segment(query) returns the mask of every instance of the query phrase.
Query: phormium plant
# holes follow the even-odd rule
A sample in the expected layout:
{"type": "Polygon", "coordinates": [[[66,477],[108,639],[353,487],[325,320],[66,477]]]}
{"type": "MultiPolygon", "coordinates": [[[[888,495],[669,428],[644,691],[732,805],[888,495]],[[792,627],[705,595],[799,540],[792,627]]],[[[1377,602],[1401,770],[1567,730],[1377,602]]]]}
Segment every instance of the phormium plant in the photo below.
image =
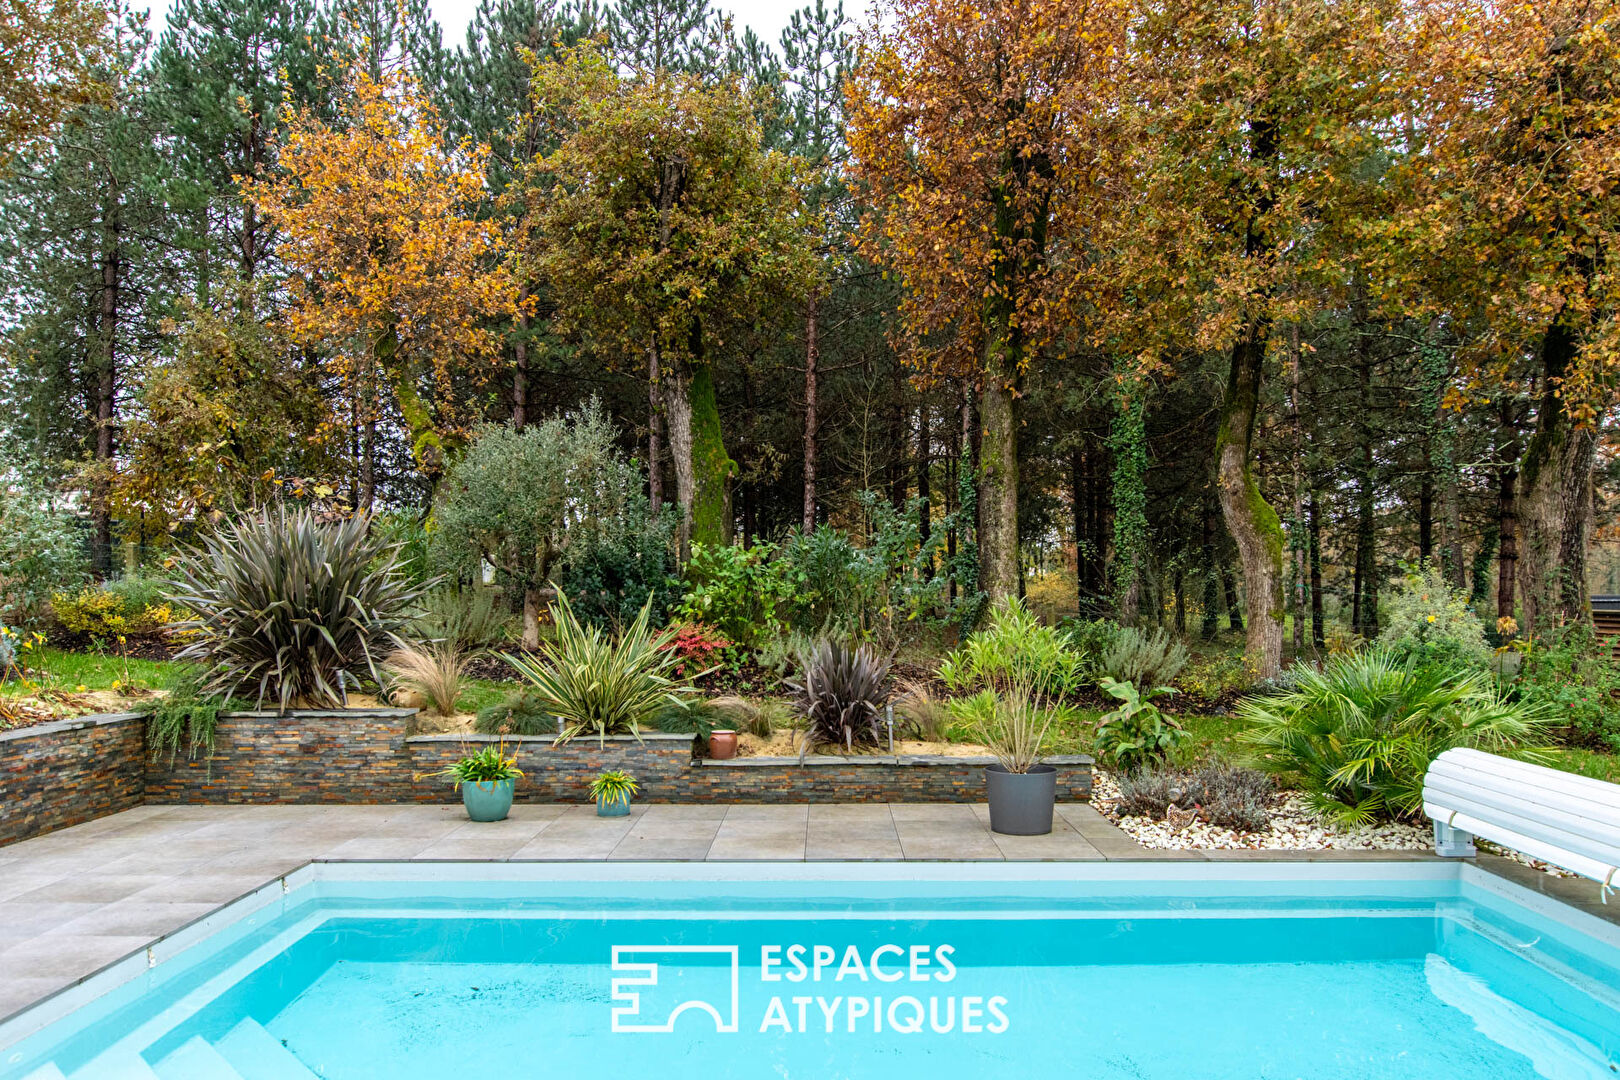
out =
{"type": "Polygon", "coordinates": [[[801,759],[817,744],[836,744],[850,751],[858,744],[878,744],[881,740],[880,714],[890,695],[887,679],[890,661],[879,657],[866,644],[851,648],[829,639],[821,642],[812,655],[804,659],[802,682],[785,684],[799,695],[799,706],[808,723],[801,745],[801,759]]]}
{"type": "Polygon", "coordinates": [[[193,639],[177,657],[206,664],[205,692],[212,697],[238,696],[262,708],[267,700],[283,713],[296,705],[323,707],[342,705],[364,677],[377,682],[382,661],[396,647],[423,589],[397,571],[397,548],[371,535],[365,515],[328,523],[308,511],[282,508],[228,522],[181,558],[170,586],[172,599],[193,617],[176,625],[193,639]]]}

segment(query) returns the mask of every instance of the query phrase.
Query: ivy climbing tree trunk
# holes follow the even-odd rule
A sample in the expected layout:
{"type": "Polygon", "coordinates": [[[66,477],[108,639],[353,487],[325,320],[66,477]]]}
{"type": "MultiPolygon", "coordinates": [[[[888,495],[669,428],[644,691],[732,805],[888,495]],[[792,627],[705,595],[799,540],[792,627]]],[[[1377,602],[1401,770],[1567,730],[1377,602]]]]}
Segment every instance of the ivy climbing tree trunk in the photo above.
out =
{"type": "Polygon", "coordinates": [[[1258,416],[1260,386],[1270,324],[1257,318],[1232,347],[1229,377],[1222,409],[1216,447],[1217,485],[1225,522],[1236,543],[1244,577],[1247,655],[1259,678],[1274,678],[1280,673],[1283,633],[1283,561],[1281,524],[1275,511],[1265,500],[1252,473],[1252,439],[1258,416]]]}
{"type": "Polygon", "coordinates": [[[1114,382],[1114,406],[1108,444],[1114,465],[1112,489],[1114,507],[1113,544],[1115,550],[1113,592],[1116,615],[1122,625],[1134,625],[1141,613],[1148,540],[1146,513],[1145,381],[1126,366],[1117,367],[1114,382]]]}
{"type": "Polygon", "coordinates": [[[1523,629],[1533,632],[1541,628],[1591,620],[1585,558],[1591,511],[1591,483],[1597,436],[1592,426],[1577,426],[1570,418],[1561,395],[1563,380],[1576,361],[1577,339],[1566,311],[1550,326],[1542,342],[1542,384],[1535,431],[1528,444],[1519,470],[1517,503],[1518,535],[1517,566],[1523,629]]]}

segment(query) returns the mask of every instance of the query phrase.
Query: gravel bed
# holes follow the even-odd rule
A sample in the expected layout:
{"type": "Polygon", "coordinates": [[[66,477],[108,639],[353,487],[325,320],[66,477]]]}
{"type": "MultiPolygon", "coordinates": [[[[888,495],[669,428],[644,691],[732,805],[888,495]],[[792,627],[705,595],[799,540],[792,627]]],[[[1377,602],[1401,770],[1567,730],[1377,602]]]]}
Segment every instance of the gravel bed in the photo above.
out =
{"type": "Polygon", "coordinates": [[[1149,848],[1187,850],[1214,849],[1286,850],[1419,850],[1428,848],[1433,841],[1428,829],[1401,823],[1388,823],[1360,829],[1348,829],[1314,818],[1297,792],[1278,792],[1270,804],[1271,828],[1266,832],[1246,832],[1197,820],[1178,830],[1165,821],[1140,817],[1121,817],[1116,811],[1119,789],[1110,776],[1100,771],[1095,775],[1092,805],[1140,843],[1149,848]]]}
{"type": "MultiPolygon", "coordinates": [[[[1122,816],[1116,811],[1120,792],[1113,778],[1099,769],[1095,773],[1091,805],[1143,846],[1153,849],[1198,850],[1432,850],[1433,838],[1429,827],[1393,822],[1353,830],[1315,817],[1307,808],[1299,792],[1280,791],[1270,804],[1271,828],[1265,832],[1248,832],[1195,820],[1179,830],[1164,820],[1122,816]]],[[[1573,873],[1495,844],[1479,841],[1477,847],[1557,877],[1574,877],[1573,873]]]]}

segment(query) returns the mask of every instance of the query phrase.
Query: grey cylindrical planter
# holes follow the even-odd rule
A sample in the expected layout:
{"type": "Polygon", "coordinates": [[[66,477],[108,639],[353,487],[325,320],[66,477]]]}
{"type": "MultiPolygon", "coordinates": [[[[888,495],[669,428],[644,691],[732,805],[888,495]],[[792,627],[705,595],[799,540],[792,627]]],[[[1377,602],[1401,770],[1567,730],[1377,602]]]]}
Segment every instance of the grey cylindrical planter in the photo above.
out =
{"type": "Polygon", "coordinates": [[[461,784],[463,802],[470,819],[475,822],[493,822],[505,819],[510,811],[514,796],[514,778],[496,781],[468,781],[461,784]]]}
{"type": "Polygon", "coordinates": [[[1010,773],[998,763],[985,767],[986,785],[992,831],[1007,835],[1042,835],[1051,833],[1055,800],[1056,770],[1048,765],[1035,765],[1026,773],[1010,773]]]}

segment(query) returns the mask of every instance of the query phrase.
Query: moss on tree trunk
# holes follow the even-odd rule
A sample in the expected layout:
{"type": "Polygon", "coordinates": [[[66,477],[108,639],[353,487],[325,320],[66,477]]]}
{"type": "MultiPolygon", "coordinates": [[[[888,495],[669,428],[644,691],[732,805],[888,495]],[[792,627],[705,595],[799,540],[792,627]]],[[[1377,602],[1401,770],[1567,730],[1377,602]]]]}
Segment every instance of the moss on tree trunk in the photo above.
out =
{"type": "Polygon", "coordinates": [[[1247,656],[1260,678],[1273,678],[1280,672],[1283,634],[1283,534],[1279,517],[1262,495],[1252,473],[1252,436],[1257,419],[1260,384],[1267,341],[1267,326],[1263,322],[1253,327],[1233,346],[1230,371],[1217,438],[1217,481],[1224,518],[1237,546],[1244,576],[1247,656]]]}
{"type": "Polygon", "coordinates": [[[710,546],[730,544],[732,535],[729,484],[735,465],[726,453],[711,368],[706,363],[668,357],[663,368],[663,402],[666,415],[669,450],[676,478],[677,500],[681,510],[679,539],[682,561],[689,557],[692,541],[710,546]]]}

